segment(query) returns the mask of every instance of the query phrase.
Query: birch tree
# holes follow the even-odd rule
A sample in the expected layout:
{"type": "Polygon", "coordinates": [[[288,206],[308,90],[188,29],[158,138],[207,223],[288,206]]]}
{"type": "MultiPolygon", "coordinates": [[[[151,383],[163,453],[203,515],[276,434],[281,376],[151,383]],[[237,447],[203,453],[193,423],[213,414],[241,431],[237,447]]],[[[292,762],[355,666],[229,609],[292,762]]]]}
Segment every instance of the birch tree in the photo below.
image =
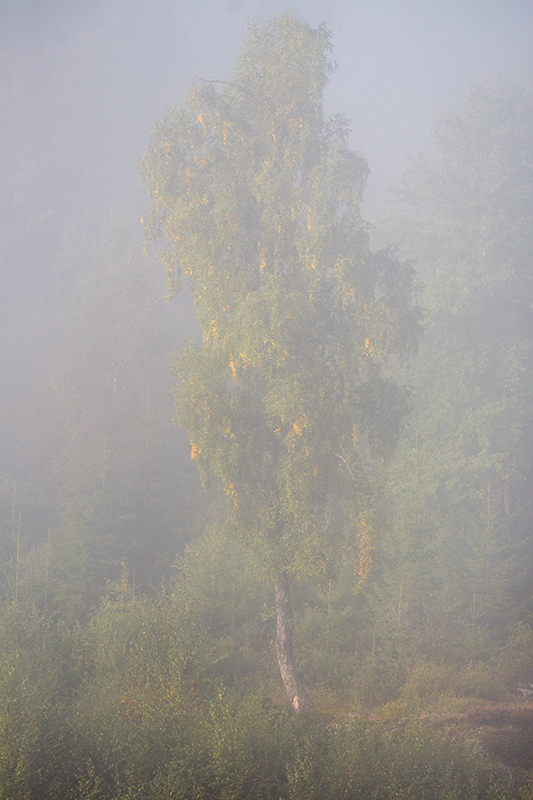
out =
{"type": "Polygon", "coordinates": [[[372,255],[359,209],[368,169],[363,156],[349,149],[347,121],[340,115],[325,119],[321,97],[332,69],[330,33],[325,27],[312,28],[288,15],[249,29],[231,81],[198,81],[181,108],[172,108],[157,126],[140,170],[152,203],[146,226],[149,237],[167,239],[162,255],[172,293],[178,291],[184,278],[191,287],[203,340],[180,347],[176,360],[176,422],[186,428],[203,481],[218,478],[229,500],[231,530],[257,549],[274,585],[277,623],[275,649],[285,689],[296,711],[308,702],[293,662],[290,581],[294,576],[332,574],[343,558],[352,559],[357,582],[364,580],[370,567],[376,524],[375,489],[371,464],[381,464],[393,447],[407,406],[404,392],[383,373],[382,366],[392,354],[404,358],[415,348],[417,328],[411,269],[387,250],[372,255]]]}

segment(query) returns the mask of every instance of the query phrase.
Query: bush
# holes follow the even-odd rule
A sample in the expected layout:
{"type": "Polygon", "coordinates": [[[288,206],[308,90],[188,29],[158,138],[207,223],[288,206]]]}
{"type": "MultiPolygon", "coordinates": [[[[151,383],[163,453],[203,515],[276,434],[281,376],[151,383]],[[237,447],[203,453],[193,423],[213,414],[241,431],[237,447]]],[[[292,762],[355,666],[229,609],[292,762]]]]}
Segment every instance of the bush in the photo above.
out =
{"type": "Polygon", "coordinates": [[[498,673],[495,673],[484,666],[455,669],[450,665],[425,662],[418,665],[411,670],[397,700],[385,704],[380,710],[381,716],[392,719],[419,715],[422,710],[427,710],[440,705],[443,699],[472,698],[498,701],[507,698],[506,689],[498,673]]]}
{"type": "Polygon", "coordinates": [[[400,798],[408,800],[485,800],[498,797],[500,787],[494,784],[490,772],[479,767],[470,753],[462,746],[453,744],[442,735],[437,734],[418,724],[388,732],[376,726],[370,727],[362,720],[355,720],[350,724],[326,727],[310,726],[295,737],[293,762],[288,764],[289,800],[321,800],[326,797],[330,800],[390,800],[400,798]]]}
{"type": "Polygon", "coordinates": [[[524,623],[519,623],[511,629],[507,640],[500,650],[496,668],[500,671],[503,681],[515,691],[518,684],[533,682],[533,629],[524,623]]]}

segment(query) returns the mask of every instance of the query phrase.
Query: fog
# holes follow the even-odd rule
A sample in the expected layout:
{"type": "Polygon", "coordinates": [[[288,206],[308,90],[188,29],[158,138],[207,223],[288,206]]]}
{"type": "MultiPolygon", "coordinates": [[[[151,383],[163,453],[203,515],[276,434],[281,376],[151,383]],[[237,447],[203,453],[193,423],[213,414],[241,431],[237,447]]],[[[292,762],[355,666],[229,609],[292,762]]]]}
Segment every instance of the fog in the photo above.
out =
{"type": "MultiPolygon", "coordinates": [[[[45,797],[312,797],[509,799],[504,784],[532,773],[533,615],[532,235],[533,193],[533,3],[521,0],[0,0],[0,797],[45,797]],[[325,23],[331,32],[335,65],[324,94],[325,115],[343,114],[350,122],[349,151],[337,145],[342,127],[300,124],[313,169],[305,176],[292,117],[283,132],[298,157],[252,155],[264,167],[257,196],[240,177],[206,209],[198,235],[196,195],[189,189],[178,214],[166,196],[175,251],[179,251],[183,215],[196,249],[180,251],[186,268],[216,288],[199,332],[190,287],[170,298],[157,244],[143,239],[150,202],[136,166],[151,147],[144,172],[166,192],[169,145],[153,127],[194,85],[217,79],[216,105],[224,94],[247,29],[287,12],[313,26],[325,23]],[[211,345],[228,319],[236,326],[220,362],[192,346],[177,358],[174,350],[185,338],[211,345]],[[204,231],[222,228],[222,217],[258,235],[219,240],[216,276],[204,231]],[[305,245],[305,270],[326,264],[320,278],[301,278],[293,294],[293,252],[305,245]],[[253,293],[238,271],[251,254],[257,274],[253,293]],[[452,752],[448,734],[458,719],[476,746],[474,757],[454,727],[452,752]],[[202,458],[213,463],[214,484],[200,488],[202,458]],[[404,721],[437,717],[443,734],[404,721]],[[359,199],[365,158],[370,169],[359,219],[359,199]],[[317,710],[294,727],[292,711],[317,710]],[[263,182],[273,163],[284,180],[263,182]],[[245,348],[249,346],[268,349],[253,362],[245,348]],[[268,323],[259,318],[264,308],[277,310],[268,323]],[[334,187],[323,204],[325,179],[334,187]]],[[[198,173],[227,185],[227,171],[198,173]]],[[[305,27],[308,56],[320,41],[305,27]]],[[[300,44],[293,71],[309,61],[300,44]]],[[[260,147],[280,147],[269,129],[260,147]]]]}
{"type": "Polygon", "coordinates": [[[54,1],[47,3],[3,0],[0,10],[2,119],[1,124],[2,302],[11,306],[30,296],[48,294],[55,282],[71,279],[84,236],[92,237],[112,209],[132,218],[140,216],[146,203],[136,175],[136,163],[145,150],[151,128],[171,102],[180,103],[196,76],[224,78],[230,73],[247,19],[260,22],[283,11],[292,11],[314,24],[324,20],[333,30],[338,71],[332,76],[326,97],[327,112],[342,111],[353,122],[352,146],[366,155],[371,171],[366,199],[368,214],[373,214],[387,186],[393,185],[404,154],[429,145],[427,130],[433,111],[457,104],[472,79],[488,74],[496,81],[506,74],[531,82],[533,63],[530,41],[533,13],[529,3],[516,0],[485,2],[335,2],[186,2],[92,2],[88,5],[54,1]],[[74,258],[72,238],[80,242],[74,258]]]}
{"type": "MultiPolygon", "coordinates": [[[[491,2],[364,1],[298,2],[202,0],[191,2],[164,0],[110,0],[81,4],[19,0],[2,0],[0,7],[1,120],[0,183],[1,232],[0,249],[1,367],[4,452],[21,454],[7,458],[5,480],[10,484],[20,463],[47,458],[41,432],[48,427],[46,406],[51,372],[68,337],[64,319],[76,283],[84,273],[110,219],[120,219],[138,248],[142,237],[140,219],[148,205],[135,168],[148,143],[152,127],[172,102],[180,103],[195,77],[225,79],[231,72],[247,21],[260,22],[288,10],[313,23],[326,22],[333,32],[337,70],[332,76],[324,98],[327,113],[342,111],[352,122],[351,146],[365,155],[371,168],[363,211],[369,220],[378,213],[388,186],[394,185],[404,154],[432,146],[428,133],[433,111],[458,104],[467,86],[475,78],[488,75],[496,81],[509,74],[531,86],[533,79],[533,54],[529,35],[533,26],[533,7],[522,0],[495,0],[491,2]],[[35,425],[35,436],[27,437],[28,426],[35,425]],[[17,446],[17,435],[28,441],[17,446]]],[[[191,310],[186,300],[178,300],[166,317],[173,320],[175,342],[192,329],[191,310]]],[[[156,295],[165,296],[164,281],[152,271],[156,295]]]]}

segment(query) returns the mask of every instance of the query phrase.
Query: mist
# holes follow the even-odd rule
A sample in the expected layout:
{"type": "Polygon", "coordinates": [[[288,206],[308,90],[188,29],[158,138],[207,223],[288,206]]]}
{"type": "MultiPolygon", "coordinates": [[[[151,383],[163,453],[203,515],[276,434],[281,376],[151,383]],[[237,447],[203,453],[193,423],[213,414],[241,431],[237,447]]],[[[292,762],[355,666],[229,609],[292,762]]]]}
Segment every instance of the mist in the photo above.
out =
{"type": "MultiPolygon", "coordinates": [[[[356,582],[361,556],[326,555],[320,568],[291,567],[298,666],[323,719],[387,707],[382,718],[405,719],[428,702],[432,681],[455,698],[440,712],[451,713],[469,696],[504,705],[532,690],[531,576],[531,301],[530,181],[533,6],[524,0],[404,0],[292,0],[96,0],[82,5],[61,0],[0,0],[0,538],[2,631],[9,659],[21,653],[20,687],[37,668],[31,654],[32,624],[52,663],[57,642],[68,652],[67,634],[52,628],[52,616],[69,630],[84,630],[72,651],[72,694],[59,682],[48,699],[55,725],[70,702],[104,704],[102,685],[128,683],[137,668],[131,654],[143,639],[136,624],[160,630],[171,659],[172,619],[178,619],[180,651],[192,650],[177,670],[193,696],[213,698],[218,685],[231,693],[217,708],[244,718],[248,712],[236,698],[246,695],[255,716],[262,690],[276,707],[264,730],[249,729],[262,748],[274,727],[281,691],[269,664],[274,636],[273,578],[256,552],[227,538],[231,493],[218,475],[202,489],[195,440],[180,420],[177,348],[185,341],[209,338],[195,314],[194,286],[170,292],[156,230],[145,236],[150,204],[137,164],[157,146],[157,123],[185,101],[191,87],[229,80],[249,29],[284,14],[331,31],[334,65],[322,99],[326,117],[340,113],[348,120],[347,145],[368,168],[360,208],[378,299],[386,298],[396,269],[397,304],[387,319],[404,314],[404,329],[386,335],[404,341],[387,361],[372,351],[381,383],[369,384],[376,420],[387,401],[391,403],[390,449],[372,452],[372,425],[352,436],[362,450],[361,467],[377,505],[352,515],[377,531],[367,585],[356,582]],[[90,663],[97,680],[79,701],[85,667],[102,640],[112,653],[117,607],[127,620],[122,655],[90,663]]],[[[493,742],[494,756],[512,769],[533,770],[527,754],[507,762],[493,742]]],[[[279,796],[303,798],[295,772],[279,796]]],[[[155,639],[146,650],[147,686],[154,678],[155,639]]],[[[37,798],[48,778],[15,789],[37,798]]],[[[0,776],[0,795],[18,769],[14,761],[0,776]]],[[[531,729],[512,718],[508,725],[528,742],[531,729]]],[[[101,762],[98,774],[110,792],[112,767],[101,762]]],[[[89,764],[86,758],[83,728],[78,763],[89,764]]],[[[24,735],[22,721],[6,752],[24,735]]],[[[113,729],[102,713],[94,726],[113,729]]],[[[341,456],[351,479],[355,469],[341,456]]],[[[62,788],[72,779],[53,777],[62,788]]]]}

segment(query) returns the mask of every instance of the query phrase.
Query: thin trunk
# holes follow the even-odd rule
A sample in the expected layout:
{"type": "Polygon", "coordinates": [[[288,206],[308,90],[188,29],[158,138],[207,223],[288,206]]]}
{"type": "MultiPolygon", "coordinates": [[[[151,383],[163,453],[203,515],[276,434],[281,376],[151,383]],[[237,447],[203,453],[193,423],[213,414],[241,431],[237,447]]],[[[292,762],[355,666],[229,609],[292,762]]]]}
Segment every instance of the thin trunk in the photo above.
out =
{"type": "Polygon", "coordinates": [[[17,528],[15,542],[16,540],[16,562],[15,583],[15,587],[14,602],[17,603],[18,599],[19,579],[20,575],[21,549],[21,512],[19,511],[17,528]]]}
{"type": "Polygon", "coordinates": [[[329,653],[330,645],[330,634],[331,612],[331,588],[332,582],[329,578],[328,588],[327,611],[327,620],[326,643],[326,649],[329,653]]]}
{"type": "Polygon", "coordinates": [[[304,689],[296,673],[294,665],[292,648],[293,638],[293,631],[292,608],[290,598],[289,581],[287,575],[284,573],[279,576],[275,583],[276,616],[277,622],[276,630],[275,649],[283,684],[295,711],[298,712],[310,707],[310,702],[304,689]]]}
{"type": "Polygon", "coordinates": [[[402,617],[402,608],[403,586],[403,582],[401,582],[400,587],[399,597],[398,616],[398,623],[397,625],[399,631],[401,627],[402,617]]]}
{"type": "Polygon", "coordinates": [[[47,537],[46,551],[45,566],[45,585],[44,598],[45,602],[47,601],[48,585],[49,581],[50,561],[50,557],[51,535],[50,528],[48,528],[47,537]]]}

